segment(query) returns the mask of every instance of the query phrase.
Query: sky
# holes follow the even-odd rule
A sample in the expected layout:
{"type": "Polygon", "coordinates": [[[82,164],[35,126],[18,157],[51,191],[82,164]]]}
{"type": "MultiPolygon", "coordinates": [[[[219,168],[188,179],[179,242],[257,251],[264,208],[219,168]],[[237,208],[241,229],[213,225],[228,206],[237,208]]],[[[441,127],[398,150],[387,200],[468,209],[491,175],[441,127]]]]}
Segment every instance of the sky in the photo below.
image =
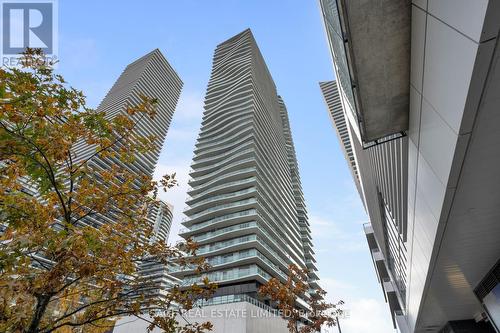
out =
{"type": "MultiPolygon", "coordinates": [[[[280,93],[287,105],[312,232],[321,283],[331,301],[345,300],[348,317],[340,320],[342,333],[394,333],[388,307],[384,300],[382,289],[378,283],[361,224],[368,221],[342,153],[318,85],[319,81],[331,80],[335,77],[318,4],[315,0],[238,0],[90,1],[59,0],[59,63],[58,70],[72,86],[85,92],[89,106],[96,107],[126,66],[131,62],[155,48],[159,48],[184,82],[183,90],[160,157],[155,176],[176,171],[180,185],[161,196],[174,205],[174,219],[169,242],[174,242],[179,239],[177,234],[185,205],[188,174],[201,121],[204,95],[210,74],[213,53],[216,45],[247,28],[251,28],[280,93]]],[[[331,328],[326,332],[337,332],[337,328],[331,328]]]]}

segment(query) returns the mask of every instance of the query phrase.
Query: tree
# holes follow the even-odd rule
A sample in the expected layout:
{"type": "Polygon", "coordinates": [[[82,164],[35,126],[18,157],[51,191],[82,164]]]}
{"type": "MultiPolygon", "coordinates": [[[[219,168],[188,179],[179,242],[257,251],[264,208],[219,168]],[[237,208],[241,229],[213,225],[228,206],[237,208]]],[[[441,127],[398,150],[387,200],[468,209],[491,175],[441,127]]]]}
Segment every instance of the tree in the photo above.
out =
{"type": "Polygon", "coordinates": [[[289,266],[289,271],[286,283],[283,283],[277,278],[271,278],[267,283],[260,287],[259,292],[262,297],[267,297],[275,304],[282,314],[282,317],[288,321],[287,327],[291,333],[308,333],[319,332],[323,326],[331,327],[337,324],[336,319],[342,312],[341,307],[343,300],[335,304],[325,302],[326,292],[320,288],[312,289],[307,281],[308,279],[307,275],[308,271],[300,268],[293,264],[289,266]],[[301,298],[307,302],[307,309],[300,309],[297,305],[297,298],[301,298]]]}
{"type": "Polygon", "coordinates": [[[192,285],[184,289],[176,286],[163,297],[150,297],[151,282],[141,277],[138,264],[146,260],[155,260],[158,264],[169,265],[174,261],[180,265],[195,265],[200,271],[208,268],[202,258],[190,260],[184,258],[195,256],[196,244],[188,240],[181,248],[169,246],[152,238],[153,229],[147,218],[148,208],[155,202],[158,190],[166,190],[176,185],[175,174],[164,176],[160,182],[154,182],[149,175],[136,175],[126,165],[150,148],[157,138],[141,136],[133,130],[144,119],[155,116],[156,100],[145,96],[138,105],[130,105],[125,112],[110,119],[103,113],[86,107],[83,93],[68,86],[63,77],[54,73],[51,64],[44,63],[41,51],[28,48],[23,57],[23,68],[0,69],[0,331],[35,333],[64,332],[100,332],[109,329],[118,316],[133,315],[138,316],[149,315],[150,329],[157,327],[166,332],[201,332],[212,327],[210,323],[182,325],[177,320],[179,310],[192,308],[198,299],[208,297],[216,287],[206,279],[202,285],[192,285]],[[80,157],[74,150],[79,144],[93,147],[90,156],[80,157]],[[98,167],[97,159],[112,161],[112,167],[98,167]]]}

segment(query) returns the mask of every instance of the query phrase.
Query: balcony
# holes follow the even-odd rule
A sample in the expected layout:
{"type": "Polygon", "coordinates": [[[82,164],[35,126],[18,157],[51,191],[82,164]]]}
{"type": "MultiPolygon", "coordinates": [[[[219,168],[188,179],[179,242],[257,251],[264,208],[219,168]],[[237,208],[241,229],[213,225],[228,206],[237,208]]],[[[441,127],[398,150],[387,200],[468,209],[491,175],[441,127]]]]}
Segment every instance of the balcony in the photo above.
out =
{"type": "Polygon", "coordinates": [[[207,306],[225,304],[241,302],[247,302],[256,306],[269,312],[275,316],[279,316],[280,312],[272,308],[264,303],[253,298],[245,294],[239,295],[231,295],[219,296],[211,298],[207,300],[203,299],[196,302],[195,306],[207,306]]]}
{"type": "Polygon", "coordinates": [[[212,282],[222,283],[226,281],[243,280],[251,277],[256,276],[260,278],[261,283],[264,283],[272,277],[269,274],[256,265],[251,265],[247,267],[243,267],[235,268],[228,270],[211,272],[202,276],[198,276],[186,277],[181,284],[185,286],[202,282],[206,276],[212,282]]]}
{"type": "Polygon", "coordinates": [[[384,290],[386,301],[389,305],[390,310],[392,318],[394,328],[396,328],[396,314],[402,314],[401,310],[402,311],[398,297],[398,290],[397,288],[390,278],[384,278],[382,281],[382,286],[384,290]]]}
{"type": "Polygon", "coordinates": [[[192,225],[189,223],[190,219],[182,223],[186,226],[190,228],[182,228],[179,233],[181,234],[190,232],[198,230],[215,224],[219,224],[219,222],[231,220],[232,221],[237,222],[250,215],[257,216],[257,211],[254,209],[249,209],[249,210],[237,212],[238,213],[233,213],[222,216],[217,217],[204,222],[192,225]]]}
{"type": "Polygon", "coordinates": [[[402,135],[408,128],[409,112],[410,52],[411,2],[394,0],[320,0],[326,31],[335,65],[341,96],[344,101],[347,116],[361,142],[366,146],[379,142],[392,135],[402,135]]]}
{"type": "Polygon", "coordinates": [[[257,203],[257,201],[254,197],[242,200],[225,204],[221,204],[213,207],[208,208],[198,213],[189,216],[182,219],[182,222],[186,222],[188,221],[196,223],[200,217],[207,218],[211,218],[217,212],[224,211],[222,212],[231,213],[235,210],[242,209],[246,206],[251,205],[257,203]]]}
{"type": "Polygon", "coordinates": [[[191,206],[185,206],[184,210],[184,214],[189,214],[195,211],[201,209],[198,207],[201,207],[208,203],[211,203],[219,201],[244,195],[252,192],[256,192],[256,191],[255,187],[251,187],[242,190],[223,194],[214,196],[211,196],[205,199],[201,200],[197,202],[191,206]]]}

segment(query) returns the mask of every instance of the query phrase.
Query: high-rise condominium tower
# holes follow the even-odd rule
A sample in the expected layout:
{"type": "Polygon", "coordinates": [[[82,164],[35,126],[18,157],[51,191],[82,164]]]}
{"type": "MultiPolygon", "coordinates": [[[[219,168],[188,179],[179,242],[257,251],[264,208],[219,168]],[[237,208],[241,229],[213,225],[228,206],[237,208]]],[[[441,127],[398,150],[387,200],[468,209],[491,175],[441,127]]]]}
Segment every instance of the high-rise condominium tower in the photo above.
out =
{"type": "MultiPolygon", "coordinates": [[[[126,112],[126,108],[140,102],[143,95],[158,100],[155,118],[143,117],[133,131],[142,136],[153,135],[157,137],[154,147],[146,152],[137,152],[134,161],[121,165],[140,177],[144,175],[152,176],[176,106],[182,87],[182,81],[159,50],[156,49],[128,65],[100,104],[98,110],[105,112],[106,117],[111,118],[121,113],[126,112]]],[[[166,242],[171,226],[173,208],[169,204],[159,201],[150,207],[148,219],[154,230],[154,238],[166,242]]],[[[166,267],[152,261],[146,261],[139,266],[140,275],[152,280],[155,284],[155,290],[151,293],[158,295],[164,292],[172,279],[167,273],[166,267]]],[[[81,141],[75,148],[76,160],[88,158],[95,152],[95,148],[81,141]]],[[[118,217],[111,215],[104,215],[100,214],[85,218],[84,223],[89,223],[98,226],[104,223],[113,223],[118,217]]],[[[94,168],[109,169],[115,163],[121,163],[111,158],[95,157],[88,162],[94,168]]]]}
{"type": "MultiPolygon", "coordinates": [[[[213,66],[205,101],[205,110],[192,164],[187,216],[183,223],[187,228],[180,232],[183,238],[191,237],[200,244],[199,253],[203,255],[212,266],[209,278],[220,285],[212,302],[231,302],[237,299],[256,296],[259,285],[275,276],[285,282],[289,263],[304,268],[311,268],[310,278],[313,284],[317,279],[310,233],[297,164],[287,113],[283,100],[278,96],[275,85],[250,29],[248,29],[217,46],[213,60],[213,66]]],[[[193,271],[183,271],[175,274],[189,283],[202,279],[193,271]]]]}
{"type": "MultiPolygon", "coordinates": [[[[138,152],[135,160],[124,165],[139,176],[144,175],[152,176],[164,141],[179,98],[182,86],[182,82],[177,74],[159,50],[156,49],[127,66],[97,109],[105,112],[107,117],[113,117],[122,112],[130,105],[140,102],[140,97],[145,96],[158,99],[157,112],[154,118],[145,117],[138,122],[138,126],[134,129],[140,136],[155,135],[157,139],[154,147],[146,152],[138,152]]],[[[148,218],[154,229],[154,238],[166,242],[169,234],[172,219],[173,207],[166,203],[159,201],[150,207],[148,218]]],[[[141,274],[146,275],[158,282],[161,289],[165,289],[171,279],[166,274],[166,268],[152,262],[146,262],[141,265],[141,274]]],[[[110,159],[97,159],[94,163],[101,167],[108,167],[114,162],[110,159]]]]}
{"type": "MultiPolygon", "coordinates": [[[[157,112],[154,118],[146,117],[140,120],[134,130],[139,135],[144,136],[155,135],[157,139],[154,147],[146,152],[138,152],[135,160],[125,166],[138,175],[147,175],[152,176],[164,141],[179,98],[182,86],[182,82],[177,74],[159,50],[155,49],[127,66],[99,106],[97,110],[105,112],[107,118],[112,118],[121,113],[126,112],[127,107],[139,103],[142,96],[158,99],[157,112]]],[[[74,149],[78,159],[85,159],[94,152],[95,148],[82,142],[74,149]]],[[[91,160],[93,164],[101,168],[108,168],[116,161],[98,158],[91,160]]]]}
{"type": "MultiPolygon", "coordinates": [[[[162,297],[172,285],[178,281],[170,275],[168,273],[168,268],[150,257],[139,264],[139,270],[141,277],[147,281],[151,286],[150,295],[154,297],[162,297]]],[[[153,241],[167,242],[172,222],[173,214],[173,206],[160,200],[150,206],[148,214],[148,222],[153,226],[153,241]]]]}
{"type": "MultiPolygon", "coordinates": [[[[181,92],[182,82],[177,74],[159,50],[155,49],[127,66],[99,106],[98,110],[104,112],[106,117],[111,119],[119,114],[126,112],[127,108],[141,102],[141,96],[158,99],[156,114],[153,118],[144,116],[137,124],[132,133],[144,136],[154,135],[156,139],[154,147],[146,152],[137,152],[134,161],[121,165],[140,177],[144,175],[152,176],[181,92]]],[[[170,205],[161,202],[151,207],[148,217],[155,229],[155,237],[166,240],[170,229],[172,209],[170,205]]],[[[75,147],[74,151],[76,161],[88,158],[95,153],[95,147],[81,141],[75,147]]],[[[114,163],[122,163],[111,157],[94,157],[88,163],[92,168],[101,169],[110,169],[114,163]]],[[[103,223],[112,222],[118,217],[100,214],[87,217],[83,222],[98,226],[103,223]]]]}
{"type": "Polygon", "coordinates": [[[339,133],[348,131],[341,139],[350,168],[356,167],[357,174],[354,178],[370,220],[365,226],[366,236],[377,274],[390,308],[394,325],[403,333],[453,333],[462,332],[487,333],[500,332],[500,157],[498,150],[500,143],[500,118],[498,93],[500,89],[500,9],[498,0],[450,1],[446,0],[408,1],[320,0],[326,34],[331,50],[338,86],[320,84],[330,112],[345,119],[340,122],[334,115],[334,124],[339,133]],[[333,95],[340,96],[340,103],[331,103],[333,95]]]}
{"type": "MultiPolygon", "coordinates": [[[[165,296],[173,285],[180,284],[180,281],[169,274],[169,269],[164,265],[153,258],[148,258],[140,263],[138,269],[140,277],[146,281],[148,287],[141,290],[145,297],[161,298],[165,296]]],[[[159,201],[150,207],[148,214],[148,220],[153,227],[154,232],[153,237],[155,241],[161,241],[166,242],[168,238],[171,226],[173,214],[173,207],[169,204],[162,201],[159,201]]],[[[150,323],[135,316],[126,316],[119,319],[115,324],[113,331],[115,333],[126,333],[145,332],[150,323]]],[[[146,313],[142,318],[148,318],[146,313]]]]}
{"type": "MultiPolygon", "coordinates": [[[[129,105],[133,105],[140,102],[140,97],[145,96],[158,99],[157,110],[154,118],[144,117],[133,131],[142,136],[155,135],[157,139],[154,148],[146,152],[137,153],[135,161],[122,165],[139,176],[144,175],[152,176],[181,92],[182,82],[177,74],[159,50],[156,49],[127,66],[99,106],[98,110],[104,111],[107,117],[113,117],[126,110],[129,105]]],[[[139,264],[138,271],[139,276],[147,281],[149,288],[145,291],[147,297],[162,297],[173,283],[180,282],[169,275],[166,267],[152,258],[148,258],[139,264]]],[[[147,217],[153,228],[153,238],[158,241],[167,241],[172,221],[173,207],[167,203],[159,201],[150,207],[147,217]]],[[[144,331],[149,324],[134,317],[126,317],[119,320],[113,332],[129,332],[144,331]]],[[[114,160],[97,158],[92,162],[94,167],[101,168],[110,168],[114,160]]],[[[76,149],[79,158],[85,158],[91,154],[94,148],[83,144],[76,149]]],[[[110,216],[98,216],[90,222],[97,224],[107,222],[113,222],[114,218],[110,216]]]]}
{"type": "Polygon", "coordinates": [[[342,102],[338,90],[337,81],[328,81],[319,83],[332,121],[336,130],[337,136],[341,143],[341,148],[348,163],[349,167],[359,193],[361,191],[359,185],[359,177],[352,146],[350,141],[348,127],[342,106],[342,102]]]}

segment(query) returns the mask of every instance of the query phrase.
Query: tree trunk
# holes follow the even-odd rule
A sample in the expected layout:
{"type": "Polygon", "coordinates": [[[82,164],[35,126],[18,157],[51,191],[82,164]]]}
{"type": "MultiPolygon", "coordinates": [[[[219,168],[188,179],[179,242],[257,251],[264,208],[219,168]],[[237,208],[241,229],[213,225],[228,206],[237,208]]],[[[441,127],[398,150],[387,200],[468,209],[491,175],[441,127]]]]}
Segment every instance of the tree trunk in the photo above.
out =
{"type": "Polygon", "coordinates": [[[51,296],[47,295],[40,295],[42,296],[37,296],[37,302],[34,314],[30,324],[28,328],[25,332],[28,333],[35,333],[39,332],[39,326],[42,318],[45,312],[49,302],[51,298],[51,296]]]}

